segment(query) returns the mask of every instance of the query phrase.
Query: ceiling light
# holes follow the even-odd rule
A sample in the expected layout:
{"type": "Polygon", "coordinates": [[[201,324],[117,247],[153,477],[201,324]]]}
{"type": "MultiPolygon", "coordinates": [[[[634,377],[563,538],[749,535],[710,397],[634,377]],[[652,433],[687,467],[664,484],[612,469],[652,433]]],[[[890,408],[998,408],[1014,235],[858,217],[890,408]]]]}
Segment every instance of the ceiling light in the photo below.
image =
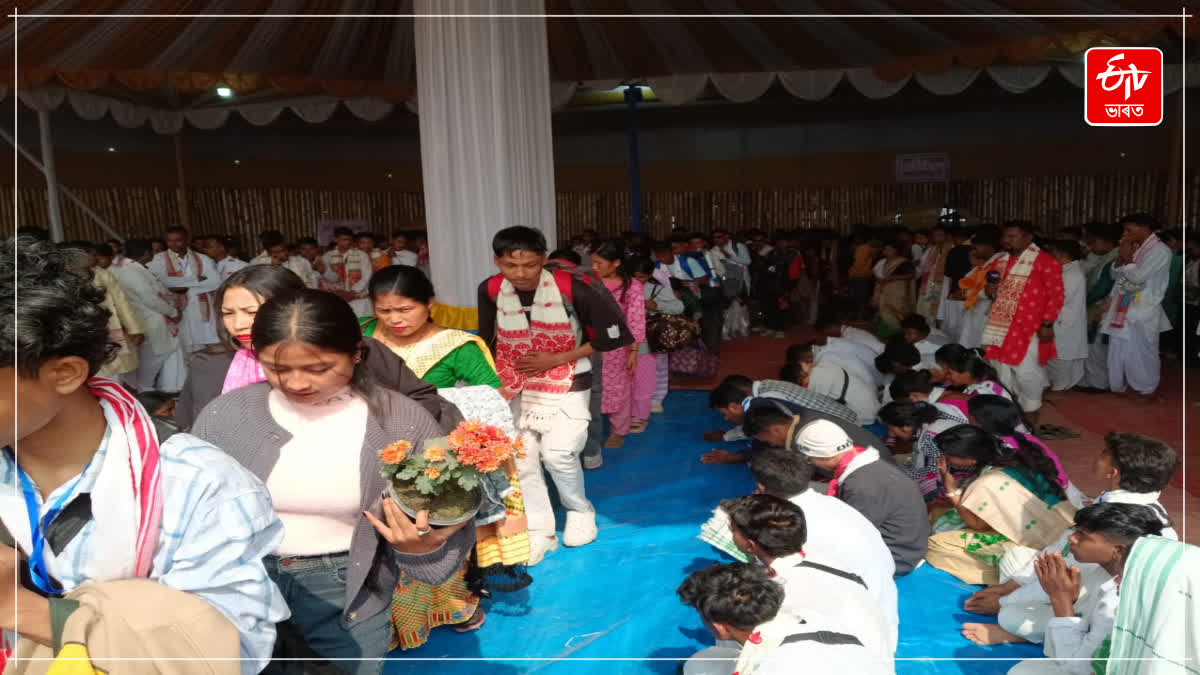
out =
{"type": "Polygon", "coordinates": [[[225,86],[221,86],[216,89],[217,95],[222,98],[231,98],[233,95],[232,89],[225,86]]]}
{"type": "Polygon", "coordinates": [[[235,159],[234,162],[235,165],[240,165],[240,161],[239,159],[235,159]]]}
{"type": "Polygon", "coordinates": [[[107,148],[107,151],[111,153],[112,152],[116,152],[116,148],[112,146],[111,146],[107,148]]]}

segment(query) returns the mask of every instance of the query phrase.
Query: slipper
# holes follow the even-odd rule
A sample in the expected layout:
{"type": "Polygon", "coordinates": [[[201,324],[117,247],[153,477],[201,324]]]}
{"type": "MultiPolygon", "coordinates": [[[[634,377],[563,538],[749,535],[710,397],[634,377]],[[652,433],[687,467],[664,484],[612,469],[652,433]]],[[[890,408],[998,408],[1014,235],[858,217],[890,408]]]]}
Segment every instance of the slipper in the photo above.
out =
{"type": "Polygon", "coordinates": [[[608,449],[612,449],[619,448],[623,445],[624,437],[619,435],[613,434],[604,442],[603,448],[608,449]]]}
{"type": "Polygon", "coordinates": [[[1079,434],[1066,427],[1055,425],[1043,424],[1038,428],[1036,436],[1046,440],[1061,440],[1078,438],[1079,434]]]}
{"type": "Polygon", "coordinates": [[[630,426],[630,433],[636,434],[645,432],[648,425],[648,421],[639,419],[632,422],[630,426]]]}

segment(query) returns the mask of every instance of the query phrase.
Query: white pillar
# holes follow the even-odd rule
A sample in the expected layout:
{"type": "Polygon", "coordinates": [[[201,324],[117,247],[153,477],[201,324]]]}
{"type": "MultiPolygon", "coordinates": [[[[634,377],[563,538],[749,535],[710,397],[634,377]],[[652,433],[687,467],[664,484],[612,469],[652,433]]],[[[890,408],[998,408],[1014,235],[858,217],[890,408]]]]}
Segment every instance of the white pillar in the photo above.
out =
{"type": "MultiPolygon", "coordinates": [[[[548,55],[544,17],[484,18],[457,16],[440,18],[417,17],[414,22],[423,183],[432,275],[439,305],[434,319],[451,327],[474,328],[477,287],[482,280],[496,272],[490,242],[495,232],[511,225],[526,225],[542,229],[552,250],[556,242],[555,204],[548,55]]],[[[414,0],[416,14],[501,14],[545,12],[542,0],[513,3],[507,0],[414,0]]]]}
{"type": "Polygon", "coordinates": [[[49,116],[49,111],[39,109],[38,114],[43,171],[47,186],[51,239],[55,242],[61,242],[65,240],[65,235],[62,222],[58,192],[58,184],[55,167],[49,116]]]}

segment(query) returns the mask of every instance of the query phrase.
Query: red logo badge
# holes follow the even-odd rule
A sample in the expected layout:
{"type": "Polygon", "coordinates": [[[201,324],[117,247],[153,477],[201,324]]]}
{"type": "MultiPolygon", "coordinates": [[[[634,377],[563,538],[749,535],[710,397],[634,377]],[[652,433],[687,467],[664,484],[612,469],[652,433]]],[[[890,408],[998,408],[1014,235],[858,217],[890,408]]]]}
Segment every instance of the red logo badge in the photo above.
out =
{"type": "Polygon", "coordinates": [[[1087,50],[1085,57],[1085,80],[1084,85],[1085,121],[1091,126],[1154,126],[1162,123],[1164,104],[1163,54],[1160,49],[1145,47],[1098,47],[1087,50]]]}

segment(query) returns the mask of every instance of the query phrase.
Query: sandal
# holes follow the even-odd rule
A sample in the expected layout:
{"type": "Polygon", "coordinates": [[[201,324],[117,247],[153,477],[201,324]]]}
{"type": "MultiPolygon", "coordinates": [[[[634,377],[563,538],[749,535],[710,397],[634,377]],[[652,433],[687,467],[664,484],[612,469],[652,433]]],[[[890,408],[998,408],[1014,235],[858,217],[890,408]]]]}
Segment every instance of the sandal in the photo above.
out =
{"type": "Polygon", "coordinates": [[[647,420],[636,419],[631,422],[630,428],[630,432],[635,434],[639,433],[643,433],[646,429],[648,424],[647,420]]]}
{"type": "Polygon", "coordinates": [[[462,633],[470,632],[479,629],[484,623],[486,619],[486,615],[481,606],[477,608],[472,616],[466,621],[458,624],[454,624],[452,627],[455,632],[462,633]]]}
{"type": "Polygon", "coordinates": [[[606,449],[613,449],[621,447],[624,441],[624,436],[615,434],[611,434],[602,446],[606,449]]]}
{"type": "Polygon", "coordinates": [[[1078,438],[1079,434],[1066,427],[1055,425],[1044,424],[1038,427],[1036,435],[1041,438],[1047,440],[1062,440],[1078,438]]]}

